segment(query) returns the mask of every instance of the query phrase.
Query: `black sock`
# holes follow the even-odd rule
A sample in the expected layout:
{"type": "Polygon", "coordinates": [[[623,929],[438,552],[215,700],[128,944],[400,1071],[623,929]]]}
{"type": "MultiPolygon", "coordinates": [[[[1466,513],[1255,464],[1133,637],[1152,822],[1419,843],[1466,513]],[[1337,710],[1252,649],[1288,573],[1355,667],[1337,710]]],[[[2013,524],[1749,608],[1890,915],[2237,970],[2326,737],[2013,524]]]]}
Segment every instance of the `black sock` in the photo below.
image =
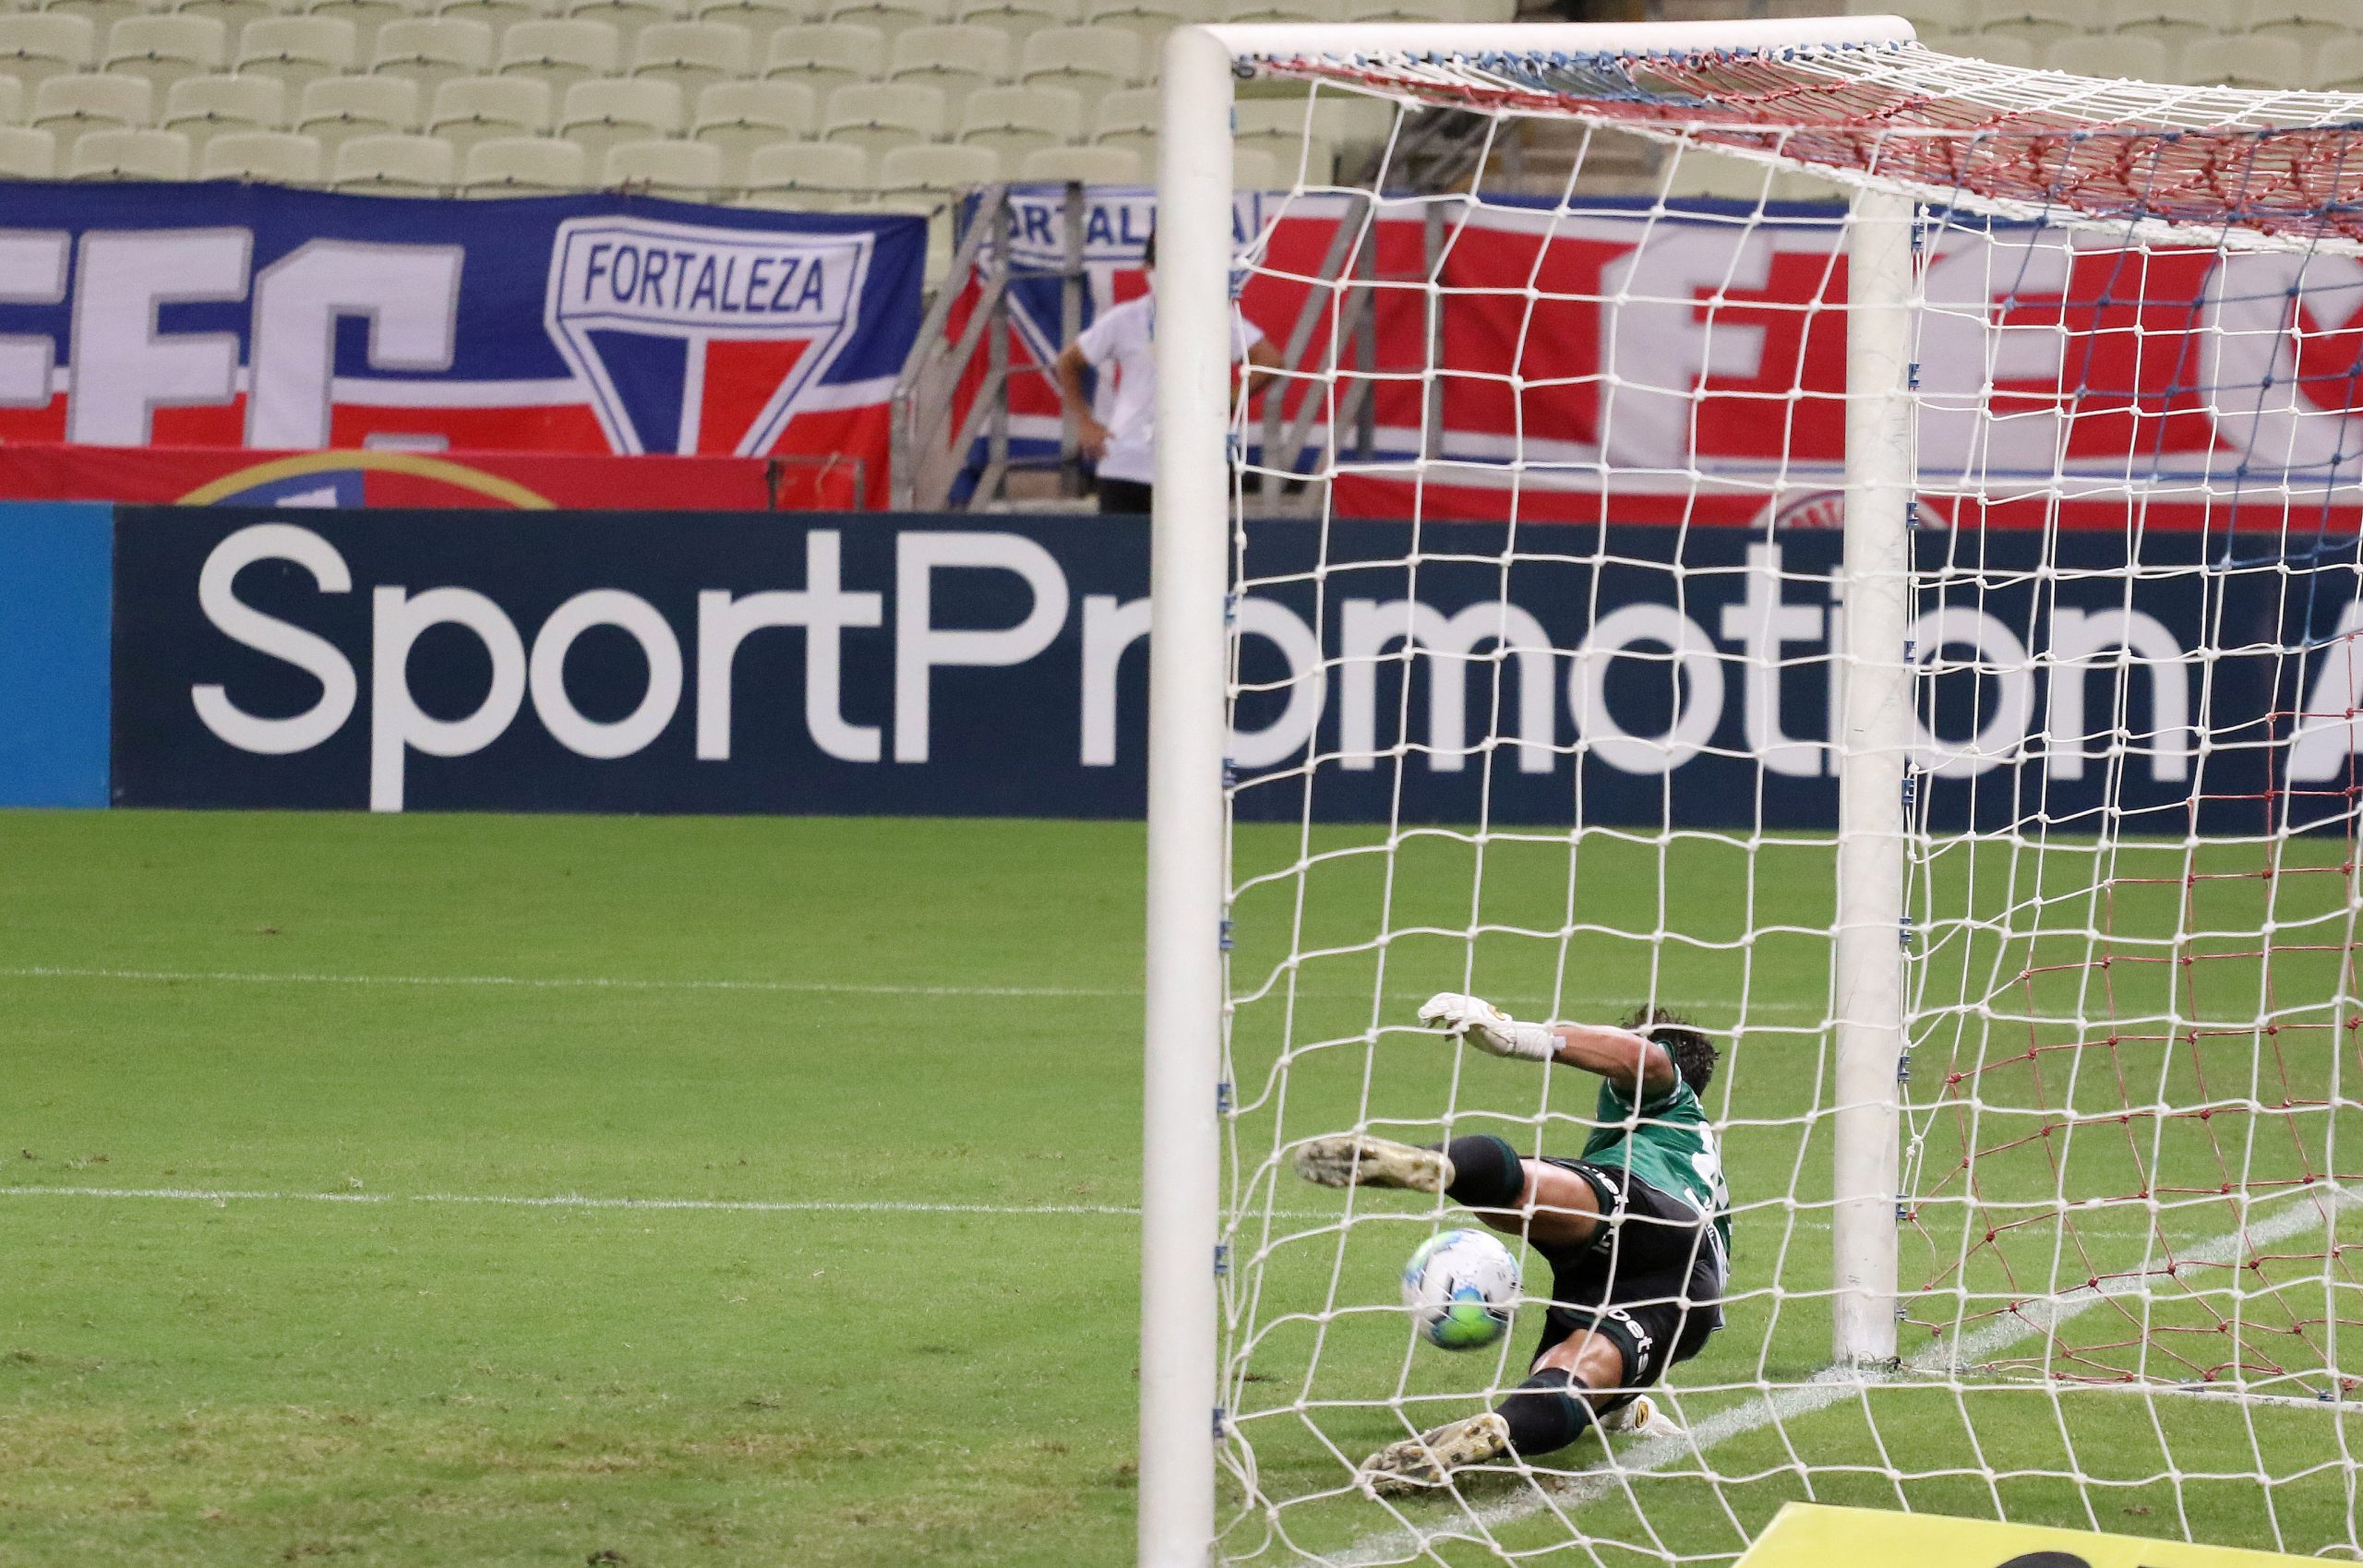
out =
{"type": "Polygon", "coordinates": [[[1525,1181],[1521,1159],[1508,1143],[1496,1135],[1467,1135],[1453,1139],[1445,1150],[1456,1174],[1445,1193],[1456,1203],[1476,1209],[1515,1208],[1523,1191],[1525,1181]]]}
{"type": "Polygon", "coordinates": [[[1548,1369],[1533,1375],[1504,1399],[1496,1410],[1507,1420],[1510,1447],[1519,1457],[1529,1458],[1557,1451],[1574,1442],[1595,1419],[1589,1404],[1576,1395],[1572,1373],[1563,1369],[1548,1369]]]}

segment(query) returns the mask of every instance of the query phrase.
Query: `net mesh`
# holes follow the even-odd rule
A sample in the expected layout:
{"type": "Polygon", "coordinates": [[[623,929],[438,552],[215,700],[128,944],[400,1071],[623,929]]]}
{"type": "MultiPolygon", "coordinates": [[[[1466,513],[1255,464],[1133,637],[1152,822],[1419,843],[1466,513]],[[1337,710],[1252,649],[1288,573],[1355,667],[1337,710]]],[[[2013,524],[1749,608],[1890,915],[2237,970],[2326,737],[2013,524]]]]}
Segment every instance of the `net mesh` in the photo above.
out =
{"type": "Polygon", "coordinates": [[[2089,82],[1885,44],[1779,52],[1453,57],[1300,50],[1248,63],[1308,90],[1293,188],[1255,205],[1234,289],[1241,314],[1288,351],[1275,385],[1236,413],[1222,1448],[1227,1562],[1728,1562],[1791,1500],[1922,1509],[2299,1551],[2359,1554],[2348,1420],[2363,1314],[2346,1195],[2357,1178],[2357,786],[2363,269],[2354,259],[2363,100],[2089,82]],[[1473,990],[1525,1018],[1611,1022],[1652,1006],[1695,1017],[1725,1050],[1707,1099],[1734,1199],[1728,1325],[1657,1391],[1668,1426],[1474,1467],[1433,1493],[1375,1497],[1358,1468],[1380,1446],[1492,1405],[1527,1375],[1553,1280],[1531,1251],[1517,1321],[1494,1347],[1454,1356],[1416,1339],[1396,1275],[1419,1240],[1469,1218],[1433,1196],[1305,1186],[1289,1163],[1305,1139],[1351,1130],[1410,1143],[1494,1131],[1527,1155],[1575,1155],[1597,1123],[1593,1080],[1453,1048],[1413,1020],[1434,989],[1473,990]],[[1912,750],[1901,813],[1909,850],[1897,1365],[1831,1368],[1837,780],[1851,755],[1840,727],[1848,208],[1802,172],[1916,196],[1912,750]],[[1446,193],[1404,194],[1397,179],[1439,117],[1475,114],[1481,171],[1446,193]],[[1397,111],[1364,179],[1333,175],[1330,103],[1378,93],[1397,111]],[[1556,196],[1524,195],[1553,157],[1567,162],[1556,196]]]}

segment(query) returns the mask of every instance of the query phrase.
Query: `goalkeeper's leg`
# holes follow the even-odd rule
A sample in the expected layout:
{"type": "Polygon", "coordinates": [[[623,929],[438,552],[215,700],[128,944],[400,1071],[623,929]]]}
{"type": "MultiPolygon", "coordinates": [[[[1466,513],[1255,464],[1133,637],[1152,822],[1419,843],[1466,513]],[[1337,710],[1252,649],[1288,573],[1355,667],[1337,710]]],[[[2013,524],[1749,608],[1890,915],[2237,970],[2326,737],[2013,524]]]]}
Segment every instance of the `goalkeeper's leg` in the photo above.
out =
{"type": "Polygon", "coordinates": [[[1441,1148],[1414,1146],[1352,1132],[1313,1139],[1299,1148],[1294,1161],[1301,1176],[1317,1184],[1333,1187],[1366,1185],[1442,1193],[1472,1211],[1488,1226],[1545,1249],[1579,1249],[1592,1242],[1601,1221],[1601,1198],[1593,1184],[1573,1171],[1541,1160],[1522,1159],[1504,1139],[1488,1134],[1460,1136],[1441,1148]]]}
{"type": "Polygon", "coordinates": [[[1548,1348],[1534,1361],[1529,1377],[1489,1412],[1446,1424],[1383,1449],[1363,1464],[1361,1477],[1373,1491],[1388,1494],[1441,1487],[1460,1468],[1513,1461],[1528,1462],[1570,1446],[1601,1418],[1600,1405],[1625,1398],[1627,1363],[1625,1349],[1604,1333],[1579,1331],[1548,1348]]]}

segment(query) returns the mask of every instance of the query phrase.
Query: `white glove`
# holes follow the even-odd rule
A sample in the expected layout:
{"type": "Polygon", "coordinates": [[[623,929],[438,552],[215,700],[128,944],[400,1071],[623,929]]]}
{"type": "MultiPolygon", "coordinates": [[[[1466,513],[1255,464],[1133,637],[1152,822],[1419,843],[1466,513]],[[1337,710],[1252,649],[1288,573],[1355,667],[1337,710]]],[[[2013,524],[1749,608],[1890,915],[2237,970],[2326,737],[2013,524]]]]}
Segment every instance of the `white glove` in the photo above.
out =
{"type": "Polygon", "coordinates": [[[1555,1033],[1543,1025],[1518,1022],[1493,1004],[1473,996],[1445,992],[1432,997],[1419,1011],[1420,1021],[1496,1056],[1547,1062],[1554,1057],[1558,1043],[1555,1033]]]}

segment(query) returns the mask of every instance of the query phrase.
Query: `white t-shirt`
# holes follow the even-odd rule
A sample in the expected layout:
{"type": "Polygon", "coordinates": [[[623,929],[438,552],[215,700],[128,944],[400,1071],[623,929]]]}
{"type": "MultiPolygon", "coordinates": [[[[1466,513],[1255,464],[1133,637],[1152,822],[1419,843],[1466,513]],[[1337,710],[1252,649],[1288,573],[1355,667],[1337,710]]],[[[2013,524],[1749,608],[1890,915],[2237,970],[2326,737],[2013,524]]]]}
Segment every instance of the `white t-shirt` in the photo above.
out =
{"type": "MultiPolygon", "coordinates": [[[[1101,476],[1146,485],[1155,482],[1155,296],[1149,293],[1101,312],[1076,341],[1083,357],[1103,376],[1097,401],[1110,437],[1097,470],[1101,476]],[[1112,365],[1114,388],[1110,393],[1106,379],[1112,365]]],[[[1240,361],[1265,334],[1253,323],[1234,315],[1233,363],[1240,361]]]]}

